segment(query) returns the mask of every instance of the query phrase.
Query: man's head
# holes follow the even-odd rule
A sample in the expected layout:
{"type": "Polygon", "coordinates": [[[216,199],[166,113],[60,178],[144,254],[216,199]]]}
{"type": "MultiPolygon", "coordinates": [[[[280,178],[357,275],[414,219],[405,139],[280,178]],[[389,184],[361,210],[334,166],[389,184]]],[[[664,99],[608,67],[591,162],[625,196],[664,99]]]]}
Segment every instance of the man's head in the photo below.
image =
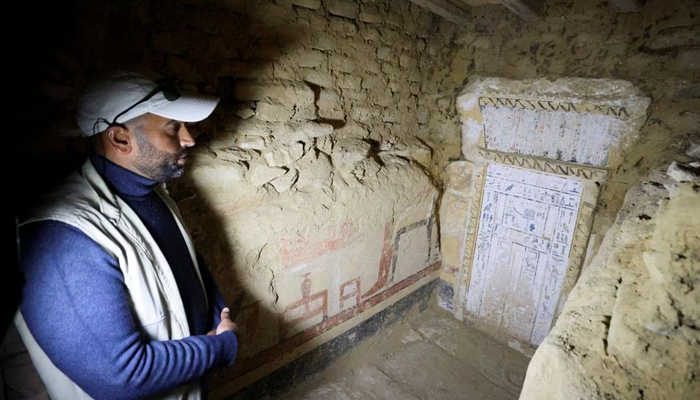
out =
{"type": "Polygon", "coordinates": [[[165,181],[180,176],[185,163],[187,148],[194,145],[194,140],[184,123],[201,121],[210,115],[218,103],[219,98],[194,93],[181,91],[173,80],[155,80],[139,73],[118,71],[88,87],[78,103],[77,120],[83,136],[98,138],[99,149],[106,158],[124,167],[149,178],[160,181],[165,181]]]}

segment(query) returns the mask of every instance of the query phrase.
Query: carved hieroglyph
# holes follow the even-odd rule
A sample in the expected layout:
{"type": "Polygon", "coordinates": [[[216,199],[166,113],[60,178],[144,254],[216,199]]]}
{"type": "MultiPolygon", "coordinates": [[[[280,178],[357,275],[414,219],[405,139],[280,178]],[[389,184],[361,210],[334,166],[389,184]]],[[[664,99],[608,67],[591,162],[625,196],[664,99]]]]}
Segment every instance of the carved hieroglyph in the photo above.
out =
{"type": "Polygon", "coordinates": [[[446,283],[454,282],[453,312],[457,318],[471,321],[528,353],[538,346],[548,333],[582,269],[599,192],[599,184],[607,178],[616,156],[644,122],[649,99],[639,95],[634,86],[622,81],[576,79],[516,81],[494,78],[472,80],[458,99],[462,124],[463,160],[457,172],[469,178],[464,188],[451,188],[469,202],[467,207],[452,208],[468,215],[449,216],[466,221],[461,269],[443,271],[446,283]]]}
{"type": "Polygon", "coordinates": [[[488,164],[469,287],[466,303],[467,312],[490,321],[497,321],[510,335],[537,345],[549,331],[560,290],[564,280],[584,186],[578,180],[497,164],[488,164]],[[487,290],[495,285],[507,289],[503,291],[487,290]],[[529,322],[526,329],[521,328],[524,321],[529,322]]]}

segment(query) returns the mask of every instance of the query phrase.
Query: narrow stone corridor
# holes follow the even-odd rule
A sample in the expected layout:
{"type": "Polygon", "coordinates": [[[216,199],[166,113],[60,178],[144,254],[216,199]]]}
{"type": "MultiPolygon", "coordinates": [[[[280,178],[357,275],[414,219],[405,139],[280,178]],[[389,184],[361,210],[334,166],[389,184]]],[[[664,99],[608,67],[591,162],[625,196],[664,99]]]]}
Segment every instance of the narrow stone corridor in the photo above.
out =
{"type": "Polygon", "coordinates": [[[374,399],[379,400],[451,400],[516,400],[519,395],[530,358],[455,319],[450,313],[436,306],[432,306],[424,311],[407,315],[403,323],[398,323],[358,345],[355,349],[339,359],[319,375],[277,399],[284,400],[309,400],[313,399],[346,400],[374,399]]]}

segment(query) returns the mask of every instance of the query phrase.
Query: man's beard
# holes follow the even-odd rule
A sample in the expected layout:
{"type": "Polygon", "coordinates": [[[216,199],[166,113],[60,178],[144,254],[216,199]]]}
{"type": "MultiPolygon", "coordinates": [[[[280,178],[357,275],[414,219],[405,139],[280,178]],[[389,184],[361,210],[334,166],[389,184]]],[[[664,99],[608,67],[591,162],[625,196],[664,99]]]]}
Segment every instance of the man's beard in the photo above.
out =
{"type": "Polygon", "coordinates": [[[187,149],[183,148],[179,152],[172,154],[159,150],[152,145],[143,131],[139,131],[136,136],[140,152],[140,157],[135,163],[136,168],[152,180],[159,182],[166,182],[172,179],[182,176],[184,172],[184,163],[181,167],[177,162],[183,157],[187,155],[187,149]]]}

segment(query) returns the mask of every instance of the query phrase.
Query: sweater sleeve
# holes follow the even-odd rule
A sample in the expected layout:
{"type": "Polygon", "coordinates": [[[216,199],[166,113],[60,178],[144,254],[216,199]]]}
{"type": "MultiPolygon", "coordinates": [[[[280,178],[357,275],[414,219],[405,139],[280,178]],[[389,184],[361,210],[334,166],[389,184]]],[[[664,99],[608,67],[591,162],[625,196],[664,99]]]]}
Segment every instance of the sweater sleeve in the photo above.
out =
{"type": "Polygon", "coordinates": [[[55,365],[94,399],[139,399],[167,392],[187,383],[198,380],[215,367],[231,365],[236,357],[238,344],[235,334],[228,332],[217,335],[197,335],[178,340],[160,341],[147,341],[142,338],[131,312],[123,276],[115,260],[100,246],[76,228],[59,222],[49,221],[28,224],[21,229],[20,267],[25,277],[25,285],[20,309],[34,338],[55,365]]]}

